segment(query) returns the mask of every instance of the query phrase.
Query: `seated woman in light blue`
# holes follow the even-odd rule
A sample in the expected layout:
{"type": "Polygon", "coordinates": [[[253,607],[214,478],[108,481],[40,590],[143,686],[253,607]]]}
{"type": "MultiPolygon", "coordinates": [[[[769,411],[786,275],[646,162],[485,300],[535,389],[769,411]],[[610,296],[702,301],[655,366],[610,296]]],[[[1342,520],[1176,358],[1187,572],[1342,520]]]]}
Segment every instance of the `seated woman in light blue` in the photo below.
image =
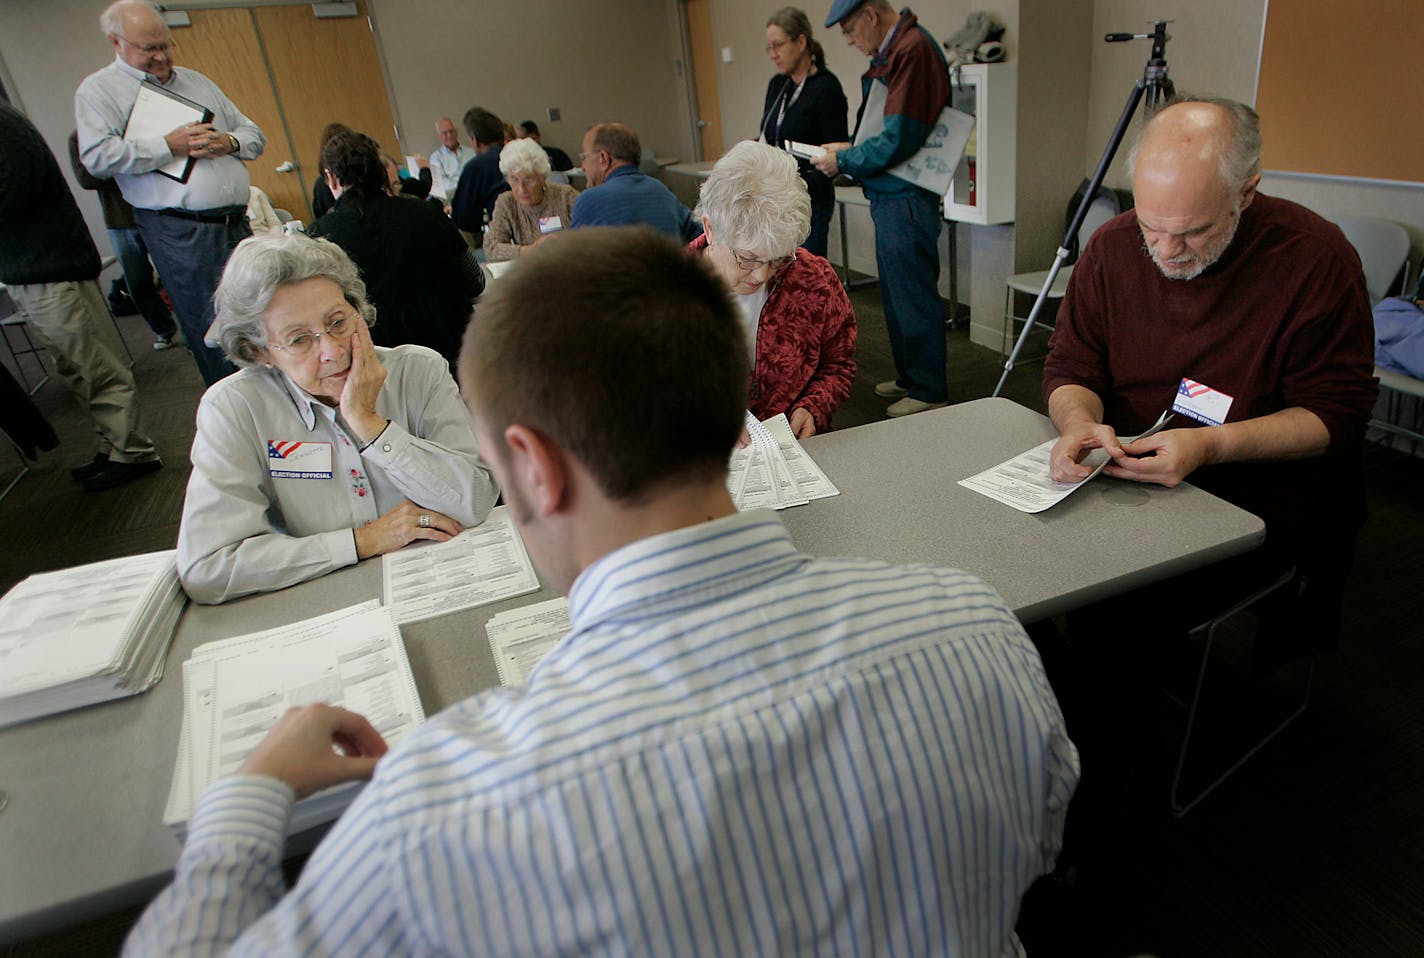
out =
{"type": "Polygon", "coordinates": [[[185,590],[197,602],[216,603],[247,594],[283,588],[423,539],[442,541],[483,520],[499,495],[495,481],[480,458],[470,421],[444,358],[424,346],[375,347],[367,325],[376,318],[355,265],[336,244],[302,235],[253,237],[239,244],[227,263],[216,297],[215,333],[240,371],[211,386],[201,400],[191,458],[193,464],[177,545],[178,571],[185,590]]]}

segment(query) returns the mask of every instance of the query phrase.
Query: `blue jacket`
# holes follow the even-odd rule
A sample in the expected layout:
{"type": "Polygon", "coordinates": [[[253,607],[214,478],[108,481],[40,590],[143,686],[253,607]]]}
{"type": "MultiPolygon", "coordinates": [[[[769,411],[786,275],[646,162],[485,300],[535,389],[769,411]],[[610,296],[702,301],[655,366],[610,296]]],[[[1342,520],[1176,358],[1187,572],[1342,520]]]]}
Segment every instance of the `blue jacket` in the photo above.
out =
{"type": "Polygon", "coordinates": [[[577,198],[573,206],[571,227],[596,226],[649,225],[660,231],[688,242],[702,233],[701,225],[692,216],[691,212],[659,181],[643,174],[636,166],[621,166],[610,172],[604,183],[584,191],[577,198]]]}
{"type": "Polygon", "coordinates": [[[1376,338],[1375,364],[1379,367],[1403,373],[1418,379],[1424,379],[1424,311],[1408,298],[1392,297],[1380,301],[1373,309],[1376,338]]]}

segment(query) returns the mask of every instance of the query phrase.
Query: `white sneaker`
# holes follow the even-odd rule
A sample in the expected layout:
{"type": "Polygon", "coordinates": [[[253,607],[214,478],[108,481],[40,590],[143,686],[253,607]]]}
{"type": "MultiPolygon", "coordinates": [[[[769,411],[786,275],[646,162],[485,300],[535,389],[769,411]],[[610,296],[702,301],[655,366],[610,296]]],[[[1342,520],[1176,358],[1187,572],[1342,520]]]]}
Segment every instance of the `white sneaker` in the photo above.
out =
{"type": "Polygon", "coordinates": [[[946,402],[930,403],[907,397],[889,406],[886,414],[892,417],[902,417],[948,406],[946,402]]]}
{"type": "Polygon", "coordinates": [[[881,398],[892,399],[897,399],[902,398],[908,395],[907,389],[903,387],[895,380],[889,380],[877,384],[874,389],[875,394],[881,398]]]}
{"type": "Polygon", "coordinates": [[[155,340],[152,348],[156,351],[166,350],[172,348],[176,345],[172,337],[164,336],[155,340]]]}

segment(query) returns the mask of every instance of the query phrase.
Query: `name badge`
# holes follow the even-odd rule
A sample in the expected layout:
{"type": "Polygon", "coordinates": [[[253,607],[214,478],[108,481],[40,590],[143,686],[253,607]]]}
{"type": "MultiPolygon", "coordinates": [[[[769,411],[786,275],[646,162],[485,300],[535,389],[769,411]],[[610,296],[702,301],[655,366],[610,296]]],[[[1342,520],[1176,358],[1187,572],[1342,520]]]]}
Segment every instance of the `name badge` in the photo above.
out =
{"type": "Polygon", "coordinates": [[[1180,413],[1208,425],[1221,425],[1227,417],[1233,398],[1204,384],[1184,377],[1179,384],[1177,395],[1172,408],[1174,412],[1180,413]]]}
{"type": "Polygon", "coordinates": [[[562,230],[562,222],[558,216],[548,216],[539,218],[539,228],[541,235],[562,230]]]}
{"type": "Polygon", "coordinates": [[[284,440],[268,440],[267,451],[270,476],[274,478],[309,479],[333,479],[333,449],[331,443],[284,440]]]}

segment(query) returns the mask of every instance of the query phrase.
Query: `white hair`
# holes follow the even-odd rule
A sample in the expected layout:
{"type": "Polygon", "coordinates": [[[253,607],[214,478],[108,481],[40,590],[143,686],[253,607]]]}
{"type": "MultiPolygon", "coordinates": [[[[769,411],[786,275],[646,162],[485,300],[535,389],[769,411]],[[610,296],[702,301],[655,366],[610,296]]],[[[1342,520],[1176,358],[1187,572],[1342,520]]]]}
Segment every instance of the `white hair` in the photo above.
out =
{"type": "Polygon", "coordinates": [[[758,255],[773,258],[791,255],[810,232],[810,197],[796,162],[790,154],[765,144],[742,140],[718,161],[700,189],[696,216],[706,218],[720,243],[738,246],[758,255]]]}
{"type": "Polygon", "coordinates": [[[366,288],[354,263],[340,247],[329,241],[303,235],[266,234],[247,238],[237,245],[228,260],[214,298],[216,314],[213,329],[227,356],[239,366],[251,366],[259,361],[260,351],[268,345],[264,315],[277,291],[285,286],[313,278],[326,278],[337,284],[347,302],[364,316],[370,325],[375,322],[375,309],[366,298],[366,288]]]}
{"type": "Polygon", "coordinates": [[[514,140],[506,143],[501,150],[499,158],[499,168],[501,173],[507,177],[512,175],[530,173],[546,178],[551,169],[547,153],[537,141],[528,138],[514,140]]]}
{"type": "Polygon", "coordinates": [[[141,8],[150,11],[162,21],[162,13],[156,4],[150,0],[117,0],[104,9],[99,18],[99,24],[103,33],[122,36],[125,13],[131,8],[141,8]]]}

